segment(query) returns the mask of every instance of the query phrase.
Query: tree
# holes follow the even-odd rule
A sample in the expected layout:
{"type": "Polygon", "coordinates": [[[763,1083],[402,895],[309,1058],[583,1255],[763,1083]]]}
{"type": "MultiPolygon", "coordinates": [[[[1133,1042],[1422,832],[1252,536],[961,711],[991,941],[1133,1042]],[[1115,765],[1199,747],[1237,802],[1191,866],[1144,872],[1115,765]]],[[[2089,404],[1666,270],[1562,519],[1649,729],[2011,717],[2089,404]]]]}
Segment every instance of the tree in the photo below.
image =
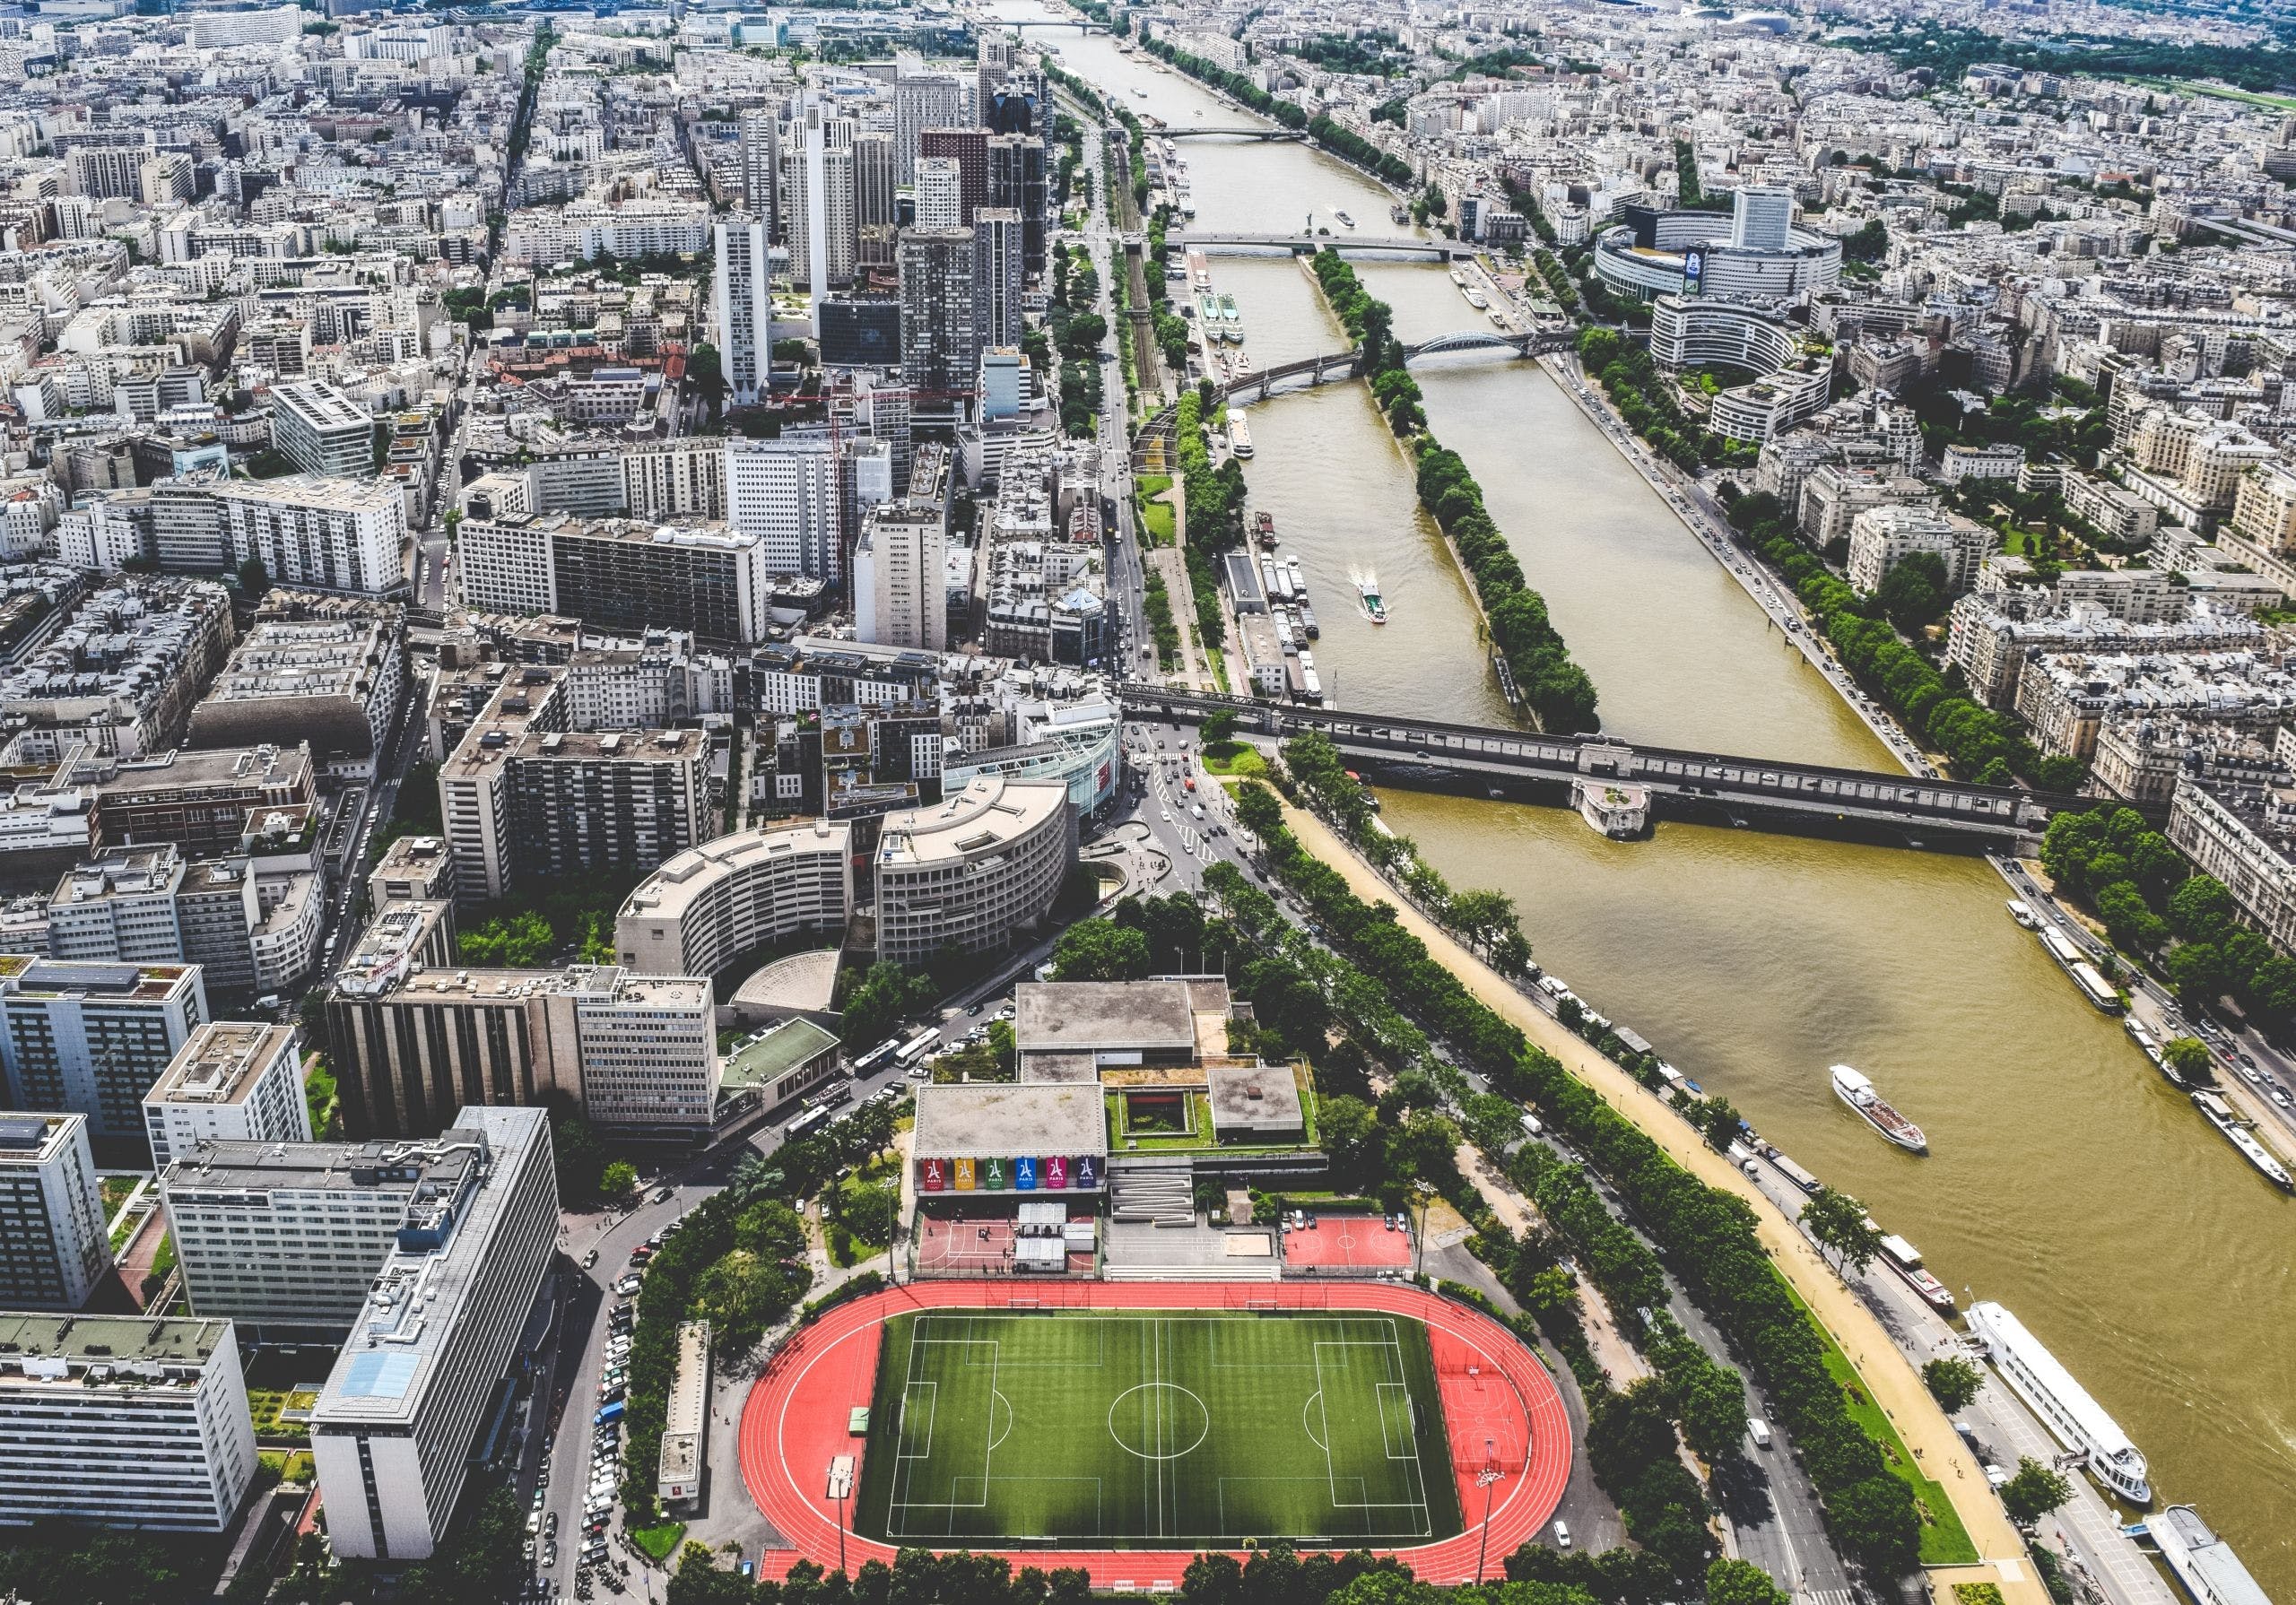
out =
{"type": "Polygon", "coordinates": [[[1837,1262],[1862,1272],[1880,1248],[1881,1231],[1871,1221],[1865,1206],[1856,1198],[1822,1184],[1803,1208],[1800,1219],[1814,1240],[1835,1254],[1837,1262]]]}
{"type": "Polygon", "coordinates": [[[1982,1386],[1983,1375],[1974,1364],[1958,1358],[1944,1357],[1928,1361],[1923,1367],[1923,1380],[1940,1407],[1949,1414],[1960,1411],[1974,1401],[1982,1386]]]}
{"type": "Polygon", "coordinates": [[[2172,1038],[2161,1045],[2161,1053],[2170,1068],[2188,1083],[2207,1084],[2214,1080],[2214,1069],[2213,1057],[2205,1043],[2196,1037],[2187,1036],[2172,1038]]]}
{"type": "Polygon", "coordinates": [[[1911,636],[1935,620],[1944,610],[1949,594],[1946,573],[1942,559],[1934,552],[1916,552],[1900,560],[1886,573],[1875,594],[1883,612],[1899,629],[1911,636]]]}
{"type": "Polygon", "coordinates": [[[601,1174],[598,1184],[599,1195],[611,1202],[619,1202],[626,1200],[637,1190],[638,1177],[635,1167],[627,1161],[616,1160],[606,1165],[601,1174]]]}
{"type": "Polygon", "coordinates": [[[1264,842],[1283,827],[1283,805],[1274,794],[1265,785],[1253,782],[1244,785],[1238,795],[1236,815],[1239,823],[1264,842]]]}
{"type": "Polygon", "coordinates": [[[1232,709],[1220,708],[1206,716],[1202,722],[1200,731],[1203,746],[1207,749],[1229,742],[1238,724],[1238,714],[1232,709]]]}
{"type": "Polygon", "coordinates": [[[1354,1186],[1372,1174],[1384,1141],[1380,1120],[1372,1107],[1356,1097],[1339,1095],[1321,1100],[1318,1111],[1320,1139],[1335,1181],[1344,1186],[1354,1186]]]}
{"type": "Polygon", "coordinates": [[[1064,933],[1054,949],[1055,976],[1059,981],[1102,981],[1145,979],[1151,968],[1151,954],[1145,933],[1118,925],[1110,920],[1095,918],[1078,922],[1064,933]]]}
{"type": "Polygon", "coordinates": [[[2211,942],[2218,941],[2233,922],[2236,908],[2229,890],[2216,878],[2195,874],[2179,886],[2169,900],[2168,919],[2176,934],[2186,942],[2211,942]]]}
{"type": "Polygon", "coordinates": [[[845,1000],[843,1013],[846,1037],[857,1043],[874,1042],[890,1035],[902,1021],[927,1006],[936,993],[931,978],[889,961],[879,961],[869,967],[845,1000]]]}
{"type": "Polygon", "coordinates": [[[2028,1525],[2068,1502],[2073,1493],[2067,1478],[2031,1457],[2022,1457],[2017,1472],[1998,1490],[2004,1505],[2013,1521],[2028,1525]]]}
{"type": "Polygon", "coordinates": [[[1744,1560],[1725,1557],[1713,1560],[1706,1574],[1706,1605],[1787,1605],[1788,1596],[1758,1566],[1744,1560]]]}
{"type": "Polygon", "coordinates": [[[559,1193],[562,1202],[579,1207],[596,1200],[606,1164],[603,1147],[588,1121],[576,1109],[570,1098],[561,1097],[552,1102],[552,1147],[559,1193]]]}
{"type": "Polygon", "coordinates": [[[1885,1471],[1831,1491],[1826,1497],[1826,1513],[1836,1538],[1849,1555],[1884,1576],[1896,1577],[1911,1571],[1918,1563],[1921,1521],[1909,1485],[1885,1471]]]}
{"type": "Polygon", "coordinates": [[[1720,1097],[1709,1097],[1697,1106],[1693,1112],[1693,1119],[1703,1133],[1709,1145],[1718,1151],[1725,1151],[1741,1135],[1742,1117],[1727,1099],[1720,1097]]]}
{"type": "Polygon", "coordinates": [[[267,569],[259,557],[251,555],[238,565],[237,577],[242,597],[250,602],[259,600],[269,593],[271,583],[267,569]]]}

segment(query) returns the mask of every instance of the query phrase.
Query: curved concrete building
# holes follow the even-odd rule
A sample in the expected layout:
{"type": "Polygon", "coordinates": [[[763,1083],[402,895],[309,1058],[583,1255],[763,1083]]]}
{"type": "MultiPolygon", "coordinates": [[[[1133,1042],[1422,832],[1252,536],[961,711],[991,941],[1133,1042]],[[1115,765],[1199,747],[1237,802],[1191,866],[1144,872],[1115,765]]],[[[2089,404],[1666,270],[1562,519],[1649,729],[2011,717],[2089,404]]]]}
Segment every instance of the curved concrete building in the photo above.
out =
{"type": "Polygon", "coordinates": [[[1748,369],[1759,376],[1754,381],[1723,391],[1714,398],[1709,421],[1713,431],[1732,439],[1759,444],[1822,410],[1831,397],[1831,363],[1807,370],[1793,367],[1802,357],[1802,331],[1761,309],[1745,304],[1667,294],[1653,302],[1649,350],[1657,365],[1672,371],[1720,365],[1748,369]]]}
{"type": "Polygon", "coordinates": [[[1779,301],[1822,289],[1839,280],[1841,243],[1831,236],[1791,225],[1791,193],[1763,188],[1737,191],[1732,213],[1629,207],[1623,222],[1603,230],[1596,239],[1594,262],[1597,274],[1614,291],[1647,300],[1664,294],[1779,301]]]}
{"type": "Polygon", "coordinates": [[[1076,857],[1076,816],[1065,782],[981,776],[936,804],[886,815],[874,863],[878,956],[909,965],[922,964],[950,945],[972,954],[1007,947],[1042,925],[1076,857]]]}
{"type": "Polygon", "coordinates": [[[819,820],[735,831],[671,857],[636,888],[621,908],[615,927],[619,962],[640,974],[714,976],[746,952],[817,931],[842,938],[854,902],[851,825],[847,822],[819,820]]]}

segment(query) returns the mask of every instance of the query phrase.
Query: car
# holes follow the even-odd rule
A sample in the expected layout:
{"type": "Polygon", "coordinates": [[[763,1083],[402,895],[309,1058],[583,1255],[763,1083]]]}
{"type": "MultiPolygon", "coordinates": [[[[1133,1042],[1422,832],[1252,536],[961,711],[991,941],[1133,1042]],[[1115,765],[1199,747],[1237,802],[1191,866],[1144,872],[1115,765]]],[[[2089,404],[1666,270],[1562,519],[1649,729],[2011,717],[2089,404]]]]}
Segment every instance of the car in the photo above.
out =
{"type": "Polygon", "coordinates": [[[626,1390],[622,1385],[617,1384],[601,1388],[601,1403],[611,1402],[625,1398],[626,1390]]]}
{"type": "Polygon", "coordinates": [[[529,1533],[535,1533],[539,1531],[542,1521],[540,1511],[536,1510],[529,1514],[525,1530],[529,1533]]]}
{"type": "Polygon", "coordinates": [[[619,1295],[629,1296],[636,1294],[641,1286],[641,1278],[635,1273],[625,1277],[614,1285],[613,1290],[619,1295]]]}
{"type": "Polygon", "coordinates": [[[542,1510],[545,1502],[544,1491],[537,1487],[531,1503],[531,1508],[537,1512],[542,1510]]]}
{"type": "Polygon", "coordinates": [[[522,1549],[523,1558],[531,1565],[536,1558],[536,1541],[532,1538],[523,1540],[522,1549]]]}
{"type": "Polygon", "coordinates": [[[1571,1540],[1567,1523],[1558,1518],[1553,1523],[1552,1531],[1557,1547],[1567,1551],[1571,1546],[1571,1540]]]}
{"type": "Polygon", "coordinates": [[[586,1253],[581,1262],[582,1267],[587,1270],[595,1267],[599,1258],[599,1251],[594,1246],[586,1253]]]}
{"type": "Polygon", "coordinates": [[[542,1567],[548,1568],[555,1566],[558,1557],[558,1546],[553,1540],[545,1543],[541,1562],[542,1567]]]}
{"type": "Polygon", "coordinates": [[[546,1540],[555,1539],[558,1524],[558,1513],[551,1512],[546,1515],[544,1529],[544,1535],[546,1540]]]}
{"type": "Polygon", "coordinates": [[[667,1185],[661,1188],[656,1194],[654,1200],[655,1203],[664,1203],[671,1201],[675,1193],[675,1185],[667,1185]]]}
{"type": "Polygon", "coordinates": [[[1168,807],[1161,811],[1161,818],[1162,822],[1169,823],[1172,822],[1172,815],[1168,807]]]}

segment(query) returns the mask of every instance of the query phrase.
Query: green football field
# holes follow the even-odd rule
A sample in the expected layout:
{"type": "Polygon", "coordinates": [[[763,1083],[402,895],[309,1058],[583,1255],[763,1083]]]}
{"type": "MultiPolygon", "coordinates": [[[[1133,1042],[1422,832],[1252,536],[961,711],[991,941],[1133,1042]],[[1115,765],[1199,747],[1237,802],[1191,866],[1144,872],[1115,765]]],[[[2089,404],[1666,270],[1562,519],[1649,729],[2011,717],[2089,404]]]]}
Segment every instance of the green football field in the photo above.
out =
{"type": "Polygon", "coordinates": [[[1425,1330],[1406,1317],[1311,1312],[1031,1311],[926,1313],[896,1317],[886,1323],[854,1527],[885,1542],[1055,1540],[1144,1548],[1275,1537],[1413,1542],[1453,1535],[1462,1528],[1425,1330]]]}

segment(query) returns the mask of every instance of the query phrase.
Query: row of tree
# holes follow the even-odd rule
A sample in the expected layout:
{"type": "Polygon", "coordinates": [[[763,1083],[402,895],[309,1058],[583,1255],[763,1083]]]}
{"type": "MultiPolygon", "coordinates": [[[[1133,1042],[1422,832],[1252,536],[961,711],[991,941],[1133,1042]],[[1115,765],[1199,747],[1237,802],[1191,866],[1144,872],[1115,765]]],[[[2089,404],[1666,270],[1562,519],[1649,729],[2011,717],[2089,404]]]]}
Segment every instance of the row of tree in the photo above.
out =
{"type": "Polygon", "coordinates": [[[1783,575],[1851,672],[1888,703],[1932,748],[1944,754],[1960,776],[1983,784],[2004,785],[2022,775],[2045,790],[2068,791],[2077,786],[2083,772],[2080,759],[2040,755],[2014,719],[1983,706],[1901,638],[1887,620],[1874,616],[1883,604],[1861,598],[1794,534],[1793,516],[1770,493],[1759,491],[1740,497],[1728,507],[1728,519],[1760,555],[1783,575]]]}
{"type": "Polygon", "coordinates": [[[1588,326],[1580,332],[1577,346],[1583,366],[1602,384],[1612,403],[1628,426],[1662,455],[1688,472],[1751,455],[1751,449],[1717,434],[1685,415],[1676,401],[1677,382],[1659,370],[1646,347],[1628,343],[1613,329],[1588,326]]]}
{"type": "Polygon", "coordinates": [[[1457,453],[1441,447],[1427,430],[1420,389],[1405,370],[1402,348],[1393,334],[1393,309],[1366,291],[1352,266],[1334,250],[1326,249],[1311,258],[1311,267],[1334,312],[1358,343],[1362,369],[1390,425],[1417,454],[1416,489],[1419,500],[1448,534],[1475,586],[1495,644],[1521,694],[1544,729],[1562,733],[1598,728],[1596,690],[1552,622],[1543,597],[1526,585],[1520,565],[1488,511],[1479,485],[1457,453]]]}
{"type": "Polygon", "coordinates": [[[1222,91],[1231,99],[1291,129],[1305,131],[1321,147],[1391,185],[1401,187],[1414,184],[1416,176],[1407,161],[1318,113],[1312,117],[1296,103],[1274,96],[1245,74],[1224,69],[1158,38],[1146,41],[1147,51],[1185,74],[1222,91]]]}
{"type": "Polygon", "coordinates": [[[1480,1001],[1382,906],[1363,904],[1335,870],[1307,853],[1285,828],[1271,796],[1265,804],[1241,801],[1239,813],[1265,844],[1268,861],[1336,947],[1391,997],[1409,999],[1413,1014],[1509,1098],[1531,1103],[1608,1178],[1697,1302],[1728,1338],[1737,1357],[1761,1380],[1820,1494],[1836,1538],[1845,1551],[1889,1575],[1909,1571],[1918,1559],[1921,1519],[1909,1483],[1892,1474],[1880,1446],[1850,1417],[1843,1391],[1826,1371],[1822,1344],[1760,1244],[1753,1210],[1742,1201],[1702,1184],[1674,1162],[1655,1141],[1480,1001]]]}
{"type": "MultiPolygon", "coordinates": [[[[2283,1022],[2296,1017],[2296,959],[2276,952],[2263,935],[2241,924],[2230,890],[2215,877],[2194,873],[2181,854],[2135,811],[2108,803],[2082,813],[2061,812],[2053,819],[2043,841],[2042,862],[2058,890],[2083,902],[2098,915],[2115,944],[2157,959],[2188,1009],[2210,1008],[2224,996],[2234,997],[2245,1010],[2283,1022]]],[[[2187,1055],[2190,1070],[2205,1073],[2205,1055],[2187,1055]]]]}

